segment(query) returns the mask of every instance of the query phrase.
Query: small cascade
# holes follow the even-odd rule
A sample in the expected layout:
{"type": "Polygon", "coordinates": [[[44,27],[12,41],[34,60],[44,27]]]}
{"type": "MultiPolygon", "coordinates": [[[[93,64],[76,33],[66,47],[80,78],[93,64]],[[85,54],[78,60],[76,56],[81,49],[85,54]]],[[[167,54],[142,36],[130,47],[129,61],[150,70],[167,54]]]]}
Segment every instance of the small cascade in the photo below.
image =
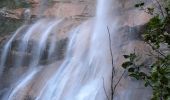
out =
{"type": "Polygon", "coordinates": [[[55,21],[50,23],[48,28],[43,32],[41,38],[40,36],[41,39],[38,44],[38,49],[36,46],[37,50],[36,49],[31,62],[32,64],[29,66],[34,66],[38,65],[42,55],[43,51],[44,51],[47,44],[45,43],[47,43],[47,39],[48,37],[51,33],[52,29],[56,26],[58,25],[56,24],[58,24],[62,21],[61,20],[57,21],[55,23],[55,21]]]}
{"type": "Polygon", "coordinates": [[[0,66],[0,77],[2,75],[4,68],[8,55],[11,48],[12,43],[14,39],[20,32],[25,26],[24,24],[23,26],[18,29],[11,38],[6,44],[3,49],[2,54],[1,52],[0,66]]]}
{"type": "MultiPolygon", "coordinates": [[[[26,52],[27,48],[28,50],[28,46],[29,44],[28,43],[30,38],[32,34],[35,34],[33,32],[38,29],[39,29],[41,25],[42,28],[42,25],[46,22],[44,21],[46,20],[42,19],[40,20],[34,24],[29,28],[25,34],[25,36],[24,34],[21,40],[21,44],[20,42],[18,49],[19,47],[20,52],[22,53],[26,52]]],[[[15,62],[15,66],[22,66],[22,63],[24,58],[22,57],[25,57],[21,55],[21,57],[17,58],[15,62]]]]}
{"type": "MultiPolygon", "coordinates": [[[[40,19],[32,25],[24,25],[17,30],[8,42],[7,42],[2,51],[0,66],[1,79],[2,78],[3,80],[3,76],[6,72],[4,74],[4,66],[8,66],[6,64],[7,61],[8,63],[8,57],[10,57],[15,58],[12,63],[13,65],[11,66],[15,68],[14,69],[12,72],[13,76],[10,77],[16,78],[13,80],[17,80],[13,83],[16,83],[14,87],[14,85],[9,86],[12,87],[12,90],[10,94],[6,93],[10,96],[5,95],[5,99],[3,100],[14,100],[20,97],[24,97],[23,96],[19,96],[16,98],[15,99],[15,94],[17,94],[20,90],[21,89],[28,85],[36,74],[40,69],[39,66],[41,66],[42,60],[48,61],[50,61],[47,59],[52,59],[48,57],[43,58],[43,54],[46,53],[47,56],[50,55],[52,55],[52,53],[57,52],[57,51],[52,50],[59,44],[55,43],[58,41],[55,39],[57,27],[62,21],[63,20],[40,19]],[[25,66],[24,63],[27,62],[27,71],[22,74],[20,73],[21,74],[14,73],[18,70],[25,66]],[[15,47],[12,46],[17,36],[20,36],[17,41],[17,45],[15,45],[15,47]],[[53,45],[48,44],[50,40],[49,38],[52,38],[54,41],[53,45]],[[13,53],[12,49],[19,53],[19,56],[14,56],[16,55],[11,53],[13,53]],[[26,30],[24,34],[23,32],[24,32],[23,29],[26,30]],[[28,60],[27,56],[30,56],[28,60]],[[32,43],[31,45],[30,47],[30,43],[32,43]],[[47,51],[45,50],[50,49],[47,51]],[[27,26],[28,28],[25,27],[27,26]],[[10,56],[7,55],[9,55],[10,53],[10,56]]],[[[53,57],[54,59],[57,57],[53,55],[53,57]]]]}
{"type": "Polygon", "coordinates": [[[7,100],[15,100],[15,97],[18,97],[16,99],[20,97],[21,99],[25,99],[23,98],[24,96],[24,92],[26,92],[22,89],[25,89],[23,88],[27,86],[36,74],[36,73],[40,70],[36,68],[34,69],[33,69],[29,71],[28,72],[27,74],[23,76],[25,78],[21,78],[17,84],[15,85],[17,86],[13,86],[14,88],[13,87],[12,91],[9,96],[7,100]],[[17,93],[19,93],[17,92],[22,93],[18,95],[17,93]]]}

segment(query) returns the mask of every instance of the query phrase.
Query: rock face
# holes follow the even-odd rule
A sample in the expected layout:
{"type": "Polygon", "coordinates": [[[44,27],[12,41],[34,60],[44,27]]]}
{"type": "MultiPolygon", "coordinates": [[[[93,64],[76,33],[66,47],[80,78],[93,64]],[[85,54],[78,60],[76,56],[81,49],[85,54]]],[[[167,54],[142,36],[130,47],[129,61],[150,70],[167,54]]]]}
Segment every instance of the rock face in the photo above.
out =
{"type": "Polygon", "coordinates": [[[152,50],[151,47],[142,41],[140,36],[140,32],[142,32],[142,30],[138,30],[138,28],[125,26],[127,27],[125,27],[120,28],[117,32],[117,34],[119,34],[120,35],[112,38],[113,45],[112,43],[112,48],[114,55],[115,59],[116,59],[114,64],[116,72],[115,76],[114,77],[114,86],[117,84],[115,91],[116,91],[115,93],[114,100],[150,100],[151,95],[152,93],[150,88],[148,88],[144,87],[143,82],[132,78],[130,77],[128,77],[128,73],[121,67],[122,64],[125,60],[123,56],[125,54],[135,53],[141,57],[139,63],[143,63],[147,65],[151,64],[154,60],[152,57],[146,56],[148,54],[153,51],[152,50]],[[118,50],[115,50],[115,48],[118,48],[118,50]],[[121,78],[122,74],[124,76],[121,78]],[[119,82],[119,84],[116,83],[119,82]],[[119,81],[120,79],[120,83],[119,81]],[[118,44],[120,45],[117,45],[118,44]],[[138,98],[139,97],[141,98],[138,98]]]}
{"type": "Polygon", "coordinates": [[[95,14],[95,10],[96,6],[95,8],[96,1],[94,0],[53,0],[49,1],[45,0],[42,0],[42,3],[41,0],[29,0],[29,1],[32,5],[33,6],[29,9],[31,10],[31,15],[34,16],[43,17],[41,16],[46,17],[52,17],[65,18],[69,18],[77,20],[85,20],[89,18],[89,17],[93,17],[95,14]]]}
{"type": "MultiPolygon", "coordinates": [[[[69,19],[69,21],[67,19],[66,24],[67,22],[71,24],[71,25],[64,30],[66,32],[67,28],[68,30],[70,26],[76,26],[78,25],[85,20],[89,19],[95,16],[96,6],[96,1],[98,0],[50,0],[52,1],[44,0],[29,0],[27,1],[31,4],[31,8],[25,9],[27,8],[20,8],[9,10],[5,10],[4,8],[0,10],[0,14],[7,18],[11,18],[17,20],[22,19],[29,20],[28,18],[34,19],[37,17],[49,17],[62,18],[69,19]]],[[[134,0],[121,0],[117,2],[115,7],[114,8],[116,7],[115,12],[117,12],[117,16],[120,16],[120,20],[121,25],[125,25],[133,27],[137,25],[140,25],[146,23],[150,18],[150,16],[143,11],[140,11],[134,8],[134,4],[137,2],[134,0]]]]}

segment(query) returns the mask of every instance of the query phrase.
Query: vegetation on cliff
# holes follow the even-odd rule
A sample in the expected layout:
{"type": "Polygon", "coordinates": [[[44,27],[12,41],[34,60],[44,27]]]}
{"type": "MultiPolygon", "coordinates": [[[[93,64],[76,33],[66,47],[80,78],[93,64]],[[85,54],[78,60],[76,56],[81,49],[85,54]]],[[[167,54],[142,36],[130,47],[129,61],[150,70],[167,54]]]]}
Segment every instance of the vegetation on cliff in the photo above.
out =
{"type": "Polygon", "coordinates": [[[141,1],[134,6],[136,7],[143,10],[149,14],[154,16],[150,20],[146,25],[146,27],[145,31],[142,35],[143,38],[146,43],[151,46],[153,50],[156,53],[153,53],[149,56],[151,56],[156,60],[150,65],[149,65],[142,63],[141,64],[137,63],[140,57],[136,54],[135,53],[135,52],[128,55],[124,55],[124,59],[125,58],[128,60],[122,64],[122,67],[128,70],[129,76],[134,78],[138,80],[143,80],[146,87],[149,86],[151,87],[153,91],[153,95],[151,100],[170,100],[170,50],[170,29],[169,31],[170,25],[170,2],[169,0],[165,0],[164,3],[162,3],[157,0],[155,0],[157,5],[155,9],[155,7],[148,7],[148,6],[144,4],[146,3],[141,1]],[[148,72],[145,70],[146,71],[142,70],[147,68],[148,72]],[[161,48],[165,48],[164,50],[161,48]]]}
{"type": "Polygon", "coordinates": [[[17,16],[13,10],[19,8],[27,8],[31,6],[29,2],[26,0],[1,0],[0,3],[0,36],[2,36],[13,32],[23,23],[23,19],[19,19],[12,17],[13,15],[17,16]]]}
{"type": "Polygon", "coordinates": [[[0,3],[0,8],[4,8],[5,7],[9,9],[23,8],[27,8],[31,6],[29,2],[27,1],[29,0],[1,0],[0,3]]]}

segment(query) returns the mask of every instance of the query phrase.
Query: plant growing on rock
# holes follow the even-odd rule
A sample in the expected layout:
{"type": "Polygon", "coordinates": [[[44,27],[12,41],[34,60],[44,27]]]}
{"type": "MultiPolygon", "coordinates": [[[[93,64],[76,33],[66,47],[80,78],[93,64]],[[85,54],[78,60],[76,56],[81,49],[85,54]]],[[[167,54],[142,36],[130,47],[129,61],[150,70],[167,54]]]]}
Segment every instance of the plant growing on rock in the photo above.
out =
{"type": "Polygon", "coordinates": [[[154,0],[157,2],[158,8],[150,7],[146,7],[144,2],[141,2],[135,5],[135,7],[140,8],[149,14],[154,16],[150,20],[146,25],[146,29],[144,33],[142,35],[143,39],[147,44],[151,46],[154,52],[156,52],[156,55],[150,55],[156,59],[151,65],[139,64],[136,63],[137,61],[138,56],[134,53],[132,53],[128,55],[124,55],[124,58],[128,60],[122,64],[122,67],[126,69],[127,69],[129,76],[134,78],[138,80],[143,80],[146,87],[149,86],[151,87],[153,91],[153,95],[151,100],[170,100],[170,50],[170,29],[169,31],[170,25],[170,2],[169,0],[165,0],[164,3],[167,5],[161,5],[161,4],[158,0],[154,0]],[[166,47],[167,51],[166,52],[161,50],[162,46],[166,47]],[[146,68],[150,71],[148,72],[144,71],[141,69],[146,68]]]}
{"type": "Polygon", "coordinates": [[[19,17],[20,19],[13,17],[14,16],[18,17],[19,15],[15,12],[12,10],[19,8],[26,8],[31,7],[31,4],[26,0],[0,0],[0,36],[1,36],[14,32],[18,27],[22,25],[24,21],[23,20],[23,19],[19,17]]]}
{"type": "Polygon", "coordinates": [[[1,0],[0,3],[0,8],[4,8],[3,7],[10,9],[21,8],[27,8],[31,6],[30,3],[26,0],[1,0]]]}

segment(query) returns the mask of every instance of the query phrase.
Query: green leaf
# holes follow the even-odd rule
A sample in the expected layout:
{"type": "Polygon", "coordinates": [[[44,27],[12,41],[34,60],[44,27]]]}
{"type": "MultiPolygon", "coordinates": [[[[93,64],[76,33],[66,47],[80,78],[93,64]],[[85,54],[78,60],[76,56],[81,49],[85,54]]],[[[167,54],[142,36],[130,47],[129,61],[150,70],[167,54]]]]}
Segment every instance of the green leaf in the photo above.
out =
{"type": "Polygon", "coordinates": [[[166,88],[169,93],[170,93],[170,87],[168,87],[166,88]]]}
{"type": "Polygon", "coordinates": [[[128,72],[134,72],[135,70],[135,68],[130,68],[129,67],[128,72]]]}
{"type": "Polygon", "coordinates": [[[131,53],[130,56],[130,61],[133,62],[137,56],[136,55],[135,53],[131,53]]]}
{"type": "Polygon", "coordinates": [[[158,72],[153,72],[151,75],[152,82],[153,80],[154,82],[157,81],[158,77],[158,72]]]}
{"type": "Polygon", "coordinates": [[[149,86],[149,82],[147,81],[145,81],[144,85],[145,87],[149,86]]]}
{"type": "Polygon", "coordinates": [[[151,30],[152,29],[156,28],[161,27],[161,18],[160,20],[159,16],[156,16],[154,17],[149,21],[148,26],[151,30]]]}
{"type": "Polygon", "coordinates": [[[140,72],[139,75],[142,76],[147,76],[144,72],[140,72]]]}
{"type": "Polygon", "coordinates": [[[154,9],[155,8],[147,8],[149,14],[153,15],[154,9]]]}
{"type": "Polygon", "coordinates": [[[144,6],[145,3],[143,2],[136,4],[135,5],[136,8],[144,6]]]}
{"type": "Polygon", "coordinates": [[[144,6],[145,3],[143,2],[139,4],[141,5],[139,6],[144,6]]]}
{"type": "Polygon", "coordinates": [[[140,79],[139,75],[135,73],[131,73],[131,74],[128,75],[132,77],[133,77],[138,80],[140,79]]]}
{"type": "Polygon", "coordinates": [[[163,76],[160,80],[161,83],[167,85],[168,85],[168,78],[164,77],[163,76]]]}
{"type": "Polygon", "coordinates": [[[126,57],[126,59],[130,57],[129,55],[123,55],[125,59],[126,57]]]}
{"type": "Polygon", "coordinates": [[[140,7],[140,4],[135,4],[136,9],[137,8],[140,7]]]}
{"type": "Polygon", "coordinates": [[[124,62],[122,65],[122,67],[126,69],[127,68],[132,65],[133,65],[133,63],[128,61],[129,62],[124,62]]]}

